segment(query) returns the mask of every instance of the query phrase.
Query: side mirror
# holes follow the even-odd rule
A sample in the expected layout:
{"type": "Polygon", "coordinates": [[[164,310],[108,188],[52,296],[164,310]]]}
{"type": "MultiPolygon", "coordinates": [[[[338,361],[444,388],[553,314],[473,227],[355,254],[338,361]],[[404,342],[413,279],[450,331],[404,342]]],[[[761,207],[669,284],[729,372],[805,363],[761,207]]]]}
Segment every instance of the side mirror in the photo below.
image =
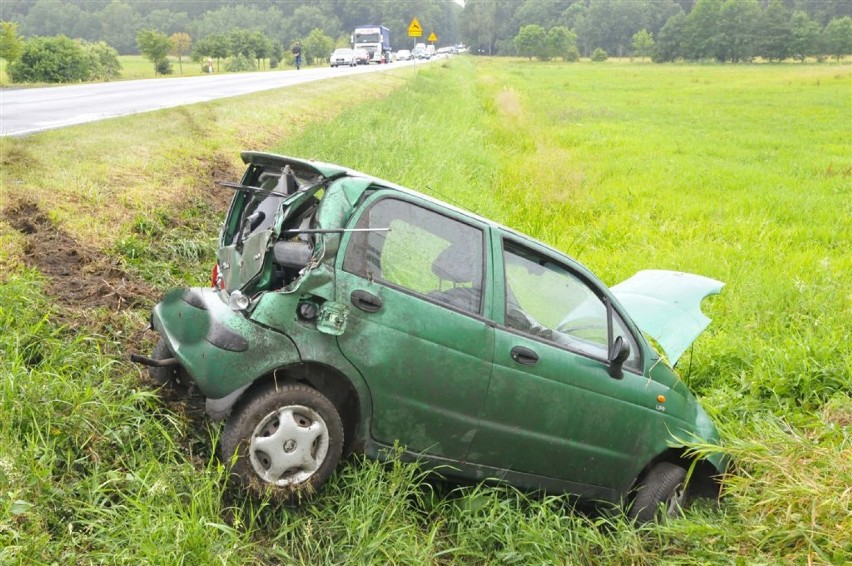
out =
{"type": "Polygon", "coordinates": [[[622,336],[617,336],[611,346],[608,356],[608,360],[610,364],[609,369],[609,376],[617,380],[623,378],[623,374],[622,367],[624,362],[630,355],[630,344],[624,340],[622,336]]]}

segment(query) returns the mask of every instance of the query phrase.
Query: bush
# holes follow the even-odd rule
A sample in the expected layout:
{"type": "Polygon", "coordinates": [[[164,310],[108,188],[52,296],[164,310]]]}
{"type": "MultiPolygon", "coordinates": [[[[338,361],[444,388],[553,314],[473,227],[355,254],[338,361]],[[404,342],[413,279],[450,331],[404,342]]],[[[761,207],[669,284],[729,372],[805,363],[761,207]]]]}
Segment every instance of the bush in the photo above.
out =
{"type": "Polygon", "coordinates": [[[234,72],[255,71],[256,67],[253,59],[242,55],[238,55],[228,60],[225,66],[225,70],[228,72],[234,72]]]}
{"type": "Polygon", "coordinates": [[[605,61],[608,59],[608,55],[606,51],[601,48],[597,48],[592,52],[591,60],[597,62],[605,61]]]}
{"type": "Polygon", "coordinates": [[[7,71],[10,79],[14,82],[42,82],[51,83],[72,82],[90,80],[92,73],[92,60],[80,43],[72,40],[63,35],[52,37],[35,37],[26,42],[19,58],[10,64],[7,71]]]}
{"type": "Polygon", "coordinates": [[[168,59],[163,59],[155,62],[155,73],[159,75],[169,75],[173,73],[172,64],[168,59]]]}
{"type": "Polygon", "coordinates": [[[89,43],[84,41],[80,43],[89,60],[90,68],[90,79],[103,80],[108,80],[120,77],[121,66],[118,60],[118,55],[117,51],[106,43],[102,41],[95,43],[89,43]]]}
{"type": "Polygon", "coordinates": [[[580,58],[580,54],[579,50],[576,46],[572,46],[567,50],[563,56],[563,60],[567,62],[577,62],[580,58]]]}

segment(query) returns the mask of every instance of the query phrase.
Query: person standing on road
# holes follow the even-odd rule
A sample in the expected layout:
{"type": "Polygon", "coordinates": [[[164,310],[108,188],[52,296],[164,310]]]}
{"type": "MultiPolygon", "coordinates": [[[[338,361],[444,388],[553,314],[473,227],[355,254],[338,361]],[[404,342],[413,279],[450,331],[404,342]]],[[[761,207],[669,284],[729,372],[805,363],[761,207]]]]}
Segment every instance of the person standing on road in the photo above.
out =
{"type": "Polygon", "coordinates": [[[295,65],[298,71],[301,65],[301,45],[297,41],[292,49],[292,53],[294,54],[295,58],[295,65]]]}

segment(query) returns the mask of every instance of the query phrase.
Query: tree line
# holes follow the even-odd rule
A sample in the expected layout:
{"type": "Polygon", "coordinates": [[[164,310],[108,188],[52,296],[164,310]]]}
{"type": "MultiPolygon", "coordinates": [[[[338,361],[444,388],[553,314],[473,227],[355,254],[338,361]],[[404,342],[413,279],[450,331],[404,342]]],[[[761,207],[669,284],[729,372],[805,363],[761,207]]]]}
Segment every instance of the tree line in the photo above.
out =
{"type": "MultiPolygon", "coordinates": [[[[498,53],[511,52],[544,60],[557,57],[570,61],[578,59],[581,50],[593,60],[607,59],[608,55],[649,57],[658,62],[682,60],[696,61],[709,60],[738,63],[759,57],[770,62],[791,58],[801,60],[811,57],[821,60],[831,56],[838,59],[852,52],[852,16],[833,17],[823,26],[802,10],[791,10],[780,0],[771,0],[764,5],[757,0],[698,0],[688,13],[676,5],[662,26],[654,26],[651,11],[664,9],[664,2],[650,1],[643,4],[650,11],[643,16],[637,9],[643,5],[642,1],[631,0],[620,5],[630,9],[633,16],[620,18],[610,12],[605,15],[597,8],[603,6],[602,2],[590,2],[588,10],[582,11],[574,4],[573,28],[563,25],[555,25],[549,29],[535,23],[523,25],[510,44],[499,48],[498,53]],[[554,43],[555,31],[564,41],[554,43]],[[589,18],[601,25],[590,25],[589,18]],[[613,24],[605,28],[603,21],[613,24]],[[615,25],[620,20],[625,26],[615,25]]],[[[608,9],[616,7],[619,2],[607,2],[608,9]]]]}
{"type": "MultiPolygon", "coordinates": [[[[655,61],[708,60],[739,62],[759,57],[772,61],[794,58],[852,55],[852,0],[466,0],[460,25],[462,35],[474,51],[494,55],[529,55],[530,35],[538,36],[555,28],[565,28],[574,34],[576,47],[583,56],[651,56],[655,61]]],[[[535,41],[534,57],[550,58],[547,42],[535,41]]]]}
{"type": "Polygon", "coordinates": [[[411,47],[415,40],[405,33],[412,18],[417,17],[426,35],[435,31],[442,45],[465,41],[474,53],[577,60],[582,55],[599,61],[610,56],[650,57],[657,62],[683,60],[750,61],[757,56],[770,61],[852,55],[852,0],[466,0],[463,7],[453,0],[366,1],[362,0],[318,0],[308,1],[245,0],[239,4],[220,0],[3,0],[0,57],[10,62],[9,75],[15,81],[63,81],[107,79],[119,74],[117,55],[141,53],[150,59],[159,74],[173,73],[169,55],[176,57],[182,72],[184,56],[197,61],[216,60],[216,70],[240,71],[279,65],[294,42],[301,42],[307,61],[326,58],[334,47],[349,44],[349,35],[356,25],[381,24],[390,28],[392,49],[411,47]]]}
{"type": "Polygon", "coordinates": [[[313,30],[318,29],[338,43],[348,43],[350,34],[357,25],[382,24],[391,30],[391,42],[394,49],[411,48],[413,40],[405,33],[412,18],[417,17],[427,35],[433,31],[445,42],[455,42],[458,37],[458,23],[462,8],[455,0],[408,0],[404,2],[381,0],[301,0],[284,2],[273,0],[203,0],[4,0],[0,19],[17,23],[19,32],[24,37],[63,35],[91,42],[104,41],[122,54],[138,54],[137,33],[142,30],[155,30],[168,36],[178,33],[187,33],[196,42],[214,35],[227,35],[235,29],[259,32],[271,42],[287,46],[308,36],[313,30]]]}

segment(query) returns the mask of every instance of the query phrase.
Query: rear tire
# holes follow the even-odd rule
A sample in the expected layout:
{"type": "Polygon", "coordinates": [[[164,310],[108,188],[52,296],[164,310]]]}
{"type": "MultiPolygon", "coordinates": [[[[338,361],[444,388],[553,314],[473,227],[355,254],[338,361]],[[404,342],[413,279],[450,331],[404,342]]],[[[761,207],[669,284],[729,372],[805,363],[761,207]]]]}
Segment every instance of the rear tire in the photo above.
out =
{"type": "Polygon", "coordinates": [[[283,385],[262,390],[235,410],[226,423],[220,445],[222,459],[231,467],[233,480],[254,493],[270,495],[277,500],[288,501],[311,495],[325,483],[335,469],[341,456],[344,436],[342,421],[334,404],[318,391],[304,385],[283,385]]]}
{"type": "Polygon", "coordinates": [[[667,462],[661,462],[654,465],[635,489],[635,495],[627,514],[632,519],[640,523],[647,523],[655,520],[659,521],[665,518],[675,518],[681,515],[683,509],[687,504],[685,484],[686,470],[681,466],[667,462]]]}

